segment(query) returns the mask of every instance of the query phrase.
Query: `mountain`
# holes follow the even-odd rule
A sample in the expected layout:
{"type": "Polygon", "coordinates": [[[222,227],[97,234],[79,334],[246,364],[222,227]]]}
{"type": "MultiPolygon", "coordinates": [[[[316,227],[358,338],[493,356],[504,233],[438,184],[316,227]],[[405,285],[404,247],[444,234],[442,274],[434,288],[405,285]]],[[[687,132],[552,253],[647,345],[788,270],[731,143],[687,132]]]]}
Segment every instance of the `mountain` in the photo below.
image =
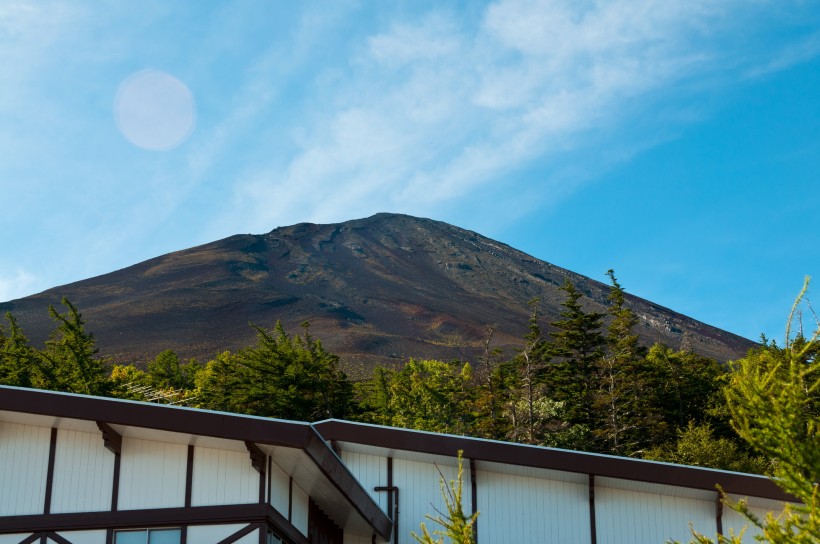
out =
{"type": "MultiPolygon", "coordinates": [[[[288,332],[296,335],[302,322],[309,321],[311,334],[340,356],[352,374],[366,373],[373,364],[405,361],[408,357],[473,360],[481,351],[487,325],[496,325],[494,343],[510,351],[521,344],[529,314],[528,301],[538,296],[544,325],[556,319],[565,296],[559,288],[567,278],[583,293],[587,310],[605,311],[609,286],[542,261],[504,244],[442,222],[394,214],[378,214],[368,218],[327,225],[303,223],[276,229],[264,235],[240,235],[165,255],[104,275],[51,289],[39,294],[1,304],[0,310],[13,312],[34,344],[42,343],[54,327],[46,308],[67,296],[81,311],[103,354],[122,362],[143,362],[168,348],[184,356],[206,360],[218,352],[252,345],[255,335],[248,322],[270,328],[280,319],[288,332]]],[[[628,296],[627,303],[641,319],[637,331],[647,345],[659,341],[677,348],[683,344],[696,352],[723,360],[740,357],[754,344],[746,339],[692,319],[638,297],[628,296]]]]}

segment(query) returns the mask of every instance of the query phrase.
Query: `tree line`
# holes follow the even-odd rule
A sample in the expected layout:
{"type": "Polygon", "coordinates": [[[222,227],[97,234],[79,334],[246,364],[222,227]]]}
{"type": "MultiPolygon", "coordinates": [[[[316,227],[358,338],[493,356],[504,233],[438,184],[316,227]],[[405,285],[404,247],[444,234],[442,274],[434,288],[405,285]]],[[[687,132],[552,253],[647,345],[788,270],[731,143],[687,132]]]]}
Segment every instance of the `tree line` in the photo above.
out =
{"type": "MultiPolygon", "coordinates": [[[[47,308],[56,326],[42,350],[31,346],[15,317],[8,312],[0,326],[0,384],[140,400],[157,399],[201,408],[286,419],[313,421],[326,418],[339,418],[393,426],[760,473],[768,469],[767,457],[752,453],[731,426],[723,388],[729,376],[728,369],[713,359],[663,345],[642,346],[634,331],[638,318],[625,304],[625,293],[611,269],[608,313],[586,312],[581,303],[581,294],[571,282],[564,282],[562,310],[545,334],[537,298],[529,303],[531,315],[519,349],[508,355],[492,345],[492,327],[488,327],[482,355],[474,362],[409,359],[399,368],[376,367],[369,379],[353,383],[341,369],[340,360],[311,335],[307,322],[297,335],[288,334],[278,322],[271,331],[254,325],[257,344],[236,351],[218,353],[210,362],[182,361],[174,351],[164,351],[139,369],[135,364],[115,365],[100,355],[93,334],[87,331],[81,313],[69,300],[62,300],[63,309],[47,308]]],[[[778,350],[776,345],[765,343],[760,351],[778,350]]]]}

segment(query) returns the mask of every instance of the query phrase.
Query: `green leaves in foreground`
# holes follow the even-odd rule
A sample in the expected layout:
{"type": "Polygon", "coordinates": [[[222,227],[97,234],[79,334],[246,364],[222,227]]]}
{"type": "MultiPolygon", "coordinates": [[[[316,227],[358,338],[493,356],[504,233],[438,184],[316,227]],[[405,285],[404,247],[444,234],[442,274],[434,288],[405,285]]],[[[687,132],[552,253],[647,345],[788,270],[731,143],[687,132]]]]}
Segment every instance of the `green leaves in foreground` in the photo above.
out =
{"type": "MultiPolygon", "coordinates": [[[[725,390],[733,428],[750,446],[775,461],[774,482],[797,499],[798,503],[788,505],[779,516],[769,515],[763,520],[756,518],[743,502],[729,505],[762,531],[757,540],[778,544],[815,544],[820,542],[820,441],[820,363],[817,356],[820,351],[820,321],[810,338],[804,337],[802,329],[793,338],[790,329],[808,287],[808,277],[789,315],[784,349],[770,343],[733,364],[729,384],[725,390]]],[[[741,543],[740,536],[718,536],[717,543],[741,543]]],[[[694,542],[705,544],[714,541],[697,533],[694,542]]]]}
{"type": "Polygon", "coordinates": [[[454,544],[475,544],[475,537],[474,526],[478,516],[478,512],[469,516],[464,513],[462,501],[463,473],[462,451],[458,450],[458,471],[457,480],[451,480],[447,486],[443,475],[439,469],[441,495],[445,502],[447,513],[438,512],[436,516],[427,515],[426,518],[443,528],[432,531],[436,538],[429,533],[425,523],[420,523],[422,533],[420,537],[415,531],[410,533],[416,541],[422,544],[445,544],[445,538],[448,538],[446,542],[454,544]]]}

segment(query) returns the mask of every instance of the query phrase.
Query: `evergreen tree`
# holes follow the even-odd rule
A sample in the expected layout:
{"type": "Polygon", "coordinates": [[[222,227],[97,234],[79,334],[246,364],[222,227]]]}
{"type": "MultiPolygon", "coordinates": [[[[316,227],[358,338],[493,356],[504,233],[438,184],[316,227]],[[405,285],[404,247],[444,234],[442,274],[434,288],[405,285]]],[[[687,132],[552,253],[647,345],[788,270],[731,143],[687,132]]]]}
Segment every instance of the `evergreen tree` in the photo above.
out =
{"type": "Polygon", "coordinates": [[[28,341],[16,319],[10,312],[6,312],[5,319],[7,323],[6,328],[0,323],[0,384],[24,387],[32,387],[37,371],[37,358],[35,350],[29,346],[28,341]]]}
{"type": "Polygon", "coordinates": [[[611,305],[608,312],[611,318],[607,329],[606,344],[606,354],[597,360],[595,381],[597,386],[594,398],[593,433],[598,441],[597,449],[617,455],[629,455],[648,445],[662,418],[653,402],[653,393],[647,375],[645,358],[646,350],[640,344],[634,329],[638,321],[636,316],[625,304],[625,293],[611,268],[607,273],[611,283],[609,298],[611,305]]]}
{"type": "Polygon", "coordinates": [[[42,381],[36,386],[48,389],[102,396],[106,395],[109,386],[106,362],[97,355],[98,351],[92,333],[86,332],[85,323],[76,307],[64,297],[61,304],[68,310],[62,315],[53,306],[49,306],[49,314],[57,324],[57,328],[46,343],[45,351],[40,352],[42,381]]]}
{"type": "MultiPolygon", "coordinates": [[[[559,315],[559,320],[551,323],[557,330],[549,333],[552,338],[551,353],[556,362],[548,366],[548,376],[549,386],[554,400],[564,403],[569,423],[591,429],[593,425],[593,401],[596,388],[595,379],[595,369],[598,361],[604,354],[605,339],[601,331],[601,322],[604,314],[596,312],[584,312],[580,302],[582,295],[571,282],[567,279],[560,289],[566,293],[566,298],[562,305],[564,309],[559,315]]],[[[576,445],[576,449],[591,449],[591,437],[587,436],[584,440],[576,445]]]]}

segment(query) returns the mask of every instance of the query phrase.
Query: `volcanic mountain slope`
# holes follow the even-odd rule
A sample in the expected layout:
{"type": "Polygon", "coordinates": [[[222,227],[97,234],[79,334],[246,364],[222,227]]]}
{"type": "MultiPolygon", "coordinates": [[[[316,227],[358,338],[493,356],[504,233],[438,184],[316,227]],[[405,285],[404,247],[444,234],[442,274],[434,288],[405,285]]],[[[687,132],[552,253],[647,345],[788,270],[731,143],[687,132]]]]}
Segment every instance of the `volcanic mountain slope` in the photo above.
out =
{"type": "MultiPolygon", "coordinates": [[[[208,359],[218,352],[252,345],[255,335],[248,322],[269,328],[280,319],[288,332],[297,334],[301,323],[309,320],[311,333],[340,356],[352,373],[366,372],[373,364],[403,361],[409,357],[474,360],[481,349],[487,324],[496,326],[494,343],[510,350],[521,344],[529,313],[528,301],[538,296],[544,324],[557,318],[565,294],[559,288],[568,277],[585,296],[582,302],[589,311],[605,311],[608,286],[537,259],[501,243],[445,223],[396,214],[378,214],[373,217],[332,225],[302,224],[279,228],[265,235],[238,235],[194,248],[161,256],[109,274],[55,288],[26,298],[0,304],[0,311],[11,310],[35,345],[43,341],[54,327],[46,308],[66,296],[83,312],[89,330],[96,335],[101,352],[117,361],[141,363],[165,349],[175,349],[181,356],[208,359]]],[[[638,332],[647,345],[659,341],[677,348],[683,342],[694,351],[723,360],[739,357],[754,343],[630,295],[627,302],[640,318],[638,332]]]]}

